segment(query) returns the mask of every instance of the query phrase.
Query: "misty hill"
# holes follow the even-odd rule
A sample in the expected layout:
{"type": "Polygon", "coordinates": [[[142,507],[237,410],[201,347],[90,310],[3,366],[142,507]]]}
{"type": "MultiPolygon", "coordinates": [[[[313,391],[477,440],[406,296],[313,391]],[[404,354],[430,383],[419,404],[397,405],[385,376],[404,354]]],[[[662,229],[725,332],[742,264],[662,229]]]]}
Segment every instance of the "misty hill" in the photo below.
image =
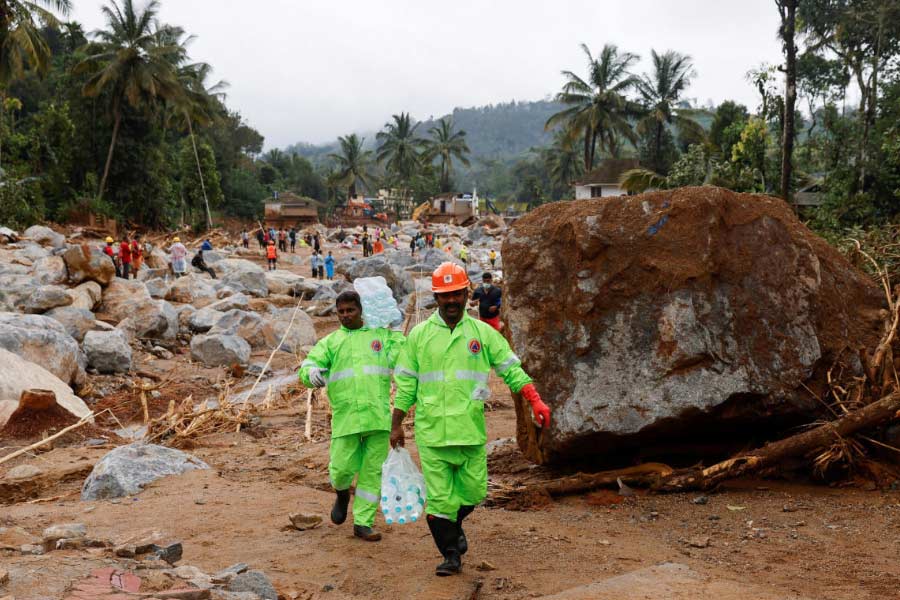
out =
{"type": "MultiPolygon", "coordinates": [[[[517,101],[470,108],[455,108],[451,115],[456,129],[465,130],[472,158],[489,158],[502,160],[520,156],[531,148],[547,145],[551,141],[552,133],[544,132],[544,125],[549,117],[563,108],[561,104],[545,100],[531,102],[517,101]]],[[[328,144],[316,145],[301,142],[287,147],[286,152],[295,152],[310,159],[316,165],[329,153],[336,151],[337,141],[328,144]]],[[[421,137],[428,137],[428,130],[442,117],[431,118],[420,122],[416,133],[421,137]]],[[[382,128],[374,123],[373,131],[359,134],[365,136],[366,147],[375,148],[375,132],[382,128]]]]}

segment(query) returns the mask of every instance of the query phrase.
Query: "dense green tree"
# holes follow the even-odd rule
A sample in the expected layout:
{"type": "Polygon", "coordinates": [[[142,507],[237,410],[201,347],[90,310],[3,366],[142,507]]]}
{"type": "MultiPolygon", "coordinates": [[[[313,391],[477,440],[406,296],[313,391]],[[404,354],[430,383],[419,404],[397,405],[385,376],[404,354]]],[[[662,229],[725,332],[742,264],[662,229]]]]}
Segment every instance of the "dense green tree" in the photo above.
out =
{"type": "Polygon", "coordinates": [[[371,170],[373,163],[373,151],[363,149],[364,138],[360,138],[356,133],[345,136],[339,137],[340,152],[330,154],[329,157],[335,162],[339,178],[348,189],[348,194],[351,198],[357,196],[357,185],[361,185],[367,188],[371,188],[373,181],[371,170]]]}
{"type": "Polygon", "coordinates": [[[384,165],[389,176],[393,177],[401,184],[408,181],[418,169],[422,158],[421,154],[425,140],[416,135],[417,124],[413,124],[409,113],[400,113],[392,116],[393,121],[386,124],[383,129],[375,136],[379,144],[376,155],[378,162],[384,165]]]}
{"type": "Polygon", "coordinates": [[[423,159],[429,163],[436,159],[440,159],[440,192],[447,192],[451,191],[452,164],[454,159],[466,166],[470,165],[467,155],[471,152],[465,140],[466,132],[461,130],[453,131],[452,117],[441,119],[438,125],[429,129],[432,138],[423,142],[423,159]]]}
{"type": "Polygon", "coordinates": [[[75,73],[87,73],[91,75],[84,85],[83,92],[88,97],[97,96],[106,91],[114,124],[105,165],[98,192],[98,199],[103,196],[122,120],[124,103],[135,110],[151,113],[158,109],[161,101],[172,101],[184,92],[174,67],[183,60],[184,48],[177,41],[177,36],[155,20],[159,10],[159,0],[149,0],[143,10],[136,10],[132,0],[122,0],[121,7],[116,0],[110,0],[110,4],[101,8],[107,22],[107,28],[96,32],[96,43],[90,55],[75,67],[75,73]]]}
{"type": "Polygon", "coordinates": [[[583,164],[586,171],[593,168],[597,143],[611,154],[616,155],[615,149],[619,144],[619,137],[635,142],[636,138],[629,120],[637,114],[637,107],[624,95],[639,84],[639,79],[629,72],[629,68],[638,60],[638,56],[629,52],[620,53],[615,45],[606,44],[596,59],[586,44],[582,44],[582,49],[588,60],[588,78],[584,79],[571,71],[563,71],[566,82],[555,99],[567,107],[553,115],[545,123],[545,130],[562,126],[571,141],[583,137],[583,164]]]}
{"type": "Polygon", "coordinates": [[[716,109],[709,133],[709,140],[716,150],[722,154],[726,159],[731,156],[731,147],[739,140],[740,132],[749,116],[747,108],[732,101],[723,101],[716,109]]]}
{"type": "Polygon", "coordinates": [[[681,106],[682,100],[691,80],[695,75],[690,57],[671,50],[661,54],[651,49],[651,54],[653,69],[651,74],[644,74],[638,84],[638,90],[649,114],[639,124],[638,129],[647,147],[643,154],[649,161],[648,166],[658,173],[665,175],[674,157],[667,147],[667,127],[674,125],[681,131],[690,131],[692,138],[703,137],[702,128],[692,117],[692,111],[681,106]]]}
{"type": "Polygon", "coordinates": [[[71,0],[40,0],[36,1],[18,0],[0,0],[0,95],[12,79],[23,75],[26,67],[31,67],[41,74],[46,74],[50,66],[51,51],[37,22],[42,22],[44,26],[58,27],[59,23],[53,11],[65,16],[71,11],[71,0]]]}

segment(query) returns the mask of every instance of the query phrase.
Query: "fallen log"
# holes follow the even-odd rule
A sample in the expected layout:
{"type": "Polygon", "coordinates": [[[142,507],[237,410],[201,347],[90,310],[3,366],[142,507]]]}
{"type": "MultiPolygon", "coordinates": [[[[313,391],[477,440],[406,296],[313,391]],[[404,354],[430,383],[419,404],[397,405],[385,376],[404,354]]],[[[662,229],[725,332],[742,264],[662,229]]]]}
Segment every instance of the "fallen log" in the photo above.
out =
{"type": "Polygon", "coordinates": [[[760,448],[721,462],[706,468],[695,468],[680,470],[658,480],[651,488],[658,492],[678,492],[709,489],[726,480],[748,475],[777,465],[787,458],[806,455],[812,452],[829,446],[838,438],[846,437],[858,431],[872,428],[900,415],[900,392],[894,392],[841,418],[784,439],[769,443],[760,448]]]}
{"type": "Polygon", "coordinates": [[[540,484],[540,488],[551,496],[561,496],[589,491],[606,486],[617,486],[619,480],[629,484],[640,486],[650,486],[661,478],[669,476],[674,472],[672,468],[662,463],[646,463],[637,466],[614,470],[595,473],[578,473],[574,475],[544,482],[540,484]]]}

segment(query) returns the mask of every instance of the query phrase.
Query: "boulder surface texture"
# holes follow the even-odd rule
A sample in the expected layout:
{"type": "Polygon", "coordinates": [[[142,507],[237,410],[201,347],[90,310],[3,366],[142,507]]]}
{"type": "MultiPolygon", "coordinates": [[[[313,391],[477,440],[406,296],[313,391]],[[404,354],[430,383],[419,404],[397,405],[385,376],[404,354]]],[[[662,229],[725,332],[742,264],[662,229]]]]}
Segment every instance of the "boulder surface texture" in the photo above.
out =
{"type": "Polygon", "coordinates": [[[883,296],[873,282],[801,223],[783,200],[760,195],[740,194],[713,187],[700,187],[541,206],[515,223],[502,249],[505,259],[503,312],[512,346],[553,412],[550,428],[537,437],[523,403],[517,403],[519,446],[533,459],[545,462],[602,456],[659,445],[680,446],[710,442],[740,443],[812,417],[821,406],[805,389],[841,351],[854,358],[857,349],[878,342],[883,296]]]}
{"type": "Polygon", "coordinates": [[[81,499],[86,501],[120,497],[139,493],[145,485],[162,477],[181,474],[194,469],[209,469],[208,465],[195,457],[178,450],[152,444],[137,442],[132,444],[118,447],[102,457],[83,484],[81,499]]]}

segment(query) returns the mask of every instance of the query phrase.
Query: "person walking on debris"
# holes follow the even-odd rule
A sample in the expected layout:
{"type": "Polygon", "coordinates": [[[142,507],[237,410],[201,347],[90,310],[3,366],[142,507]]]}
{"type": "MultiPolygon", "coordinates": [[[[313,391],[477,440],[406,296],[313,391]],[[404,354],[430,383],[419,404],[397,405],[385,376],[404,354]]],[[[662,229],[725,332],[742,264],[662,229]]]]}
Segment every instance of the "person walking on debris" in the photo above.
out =
{"type": "Polygon", "coordinates": [[[319,233],[315,233],[313,236],[313,246],[315,251],[319,253],[321,252],[321,246],[320,237],[319,233]]]}
{"type": "Polygon", "coordinates": [[[318,265],[319,257],[316,251],[314,249],[310,257],[311,271],[313,279],[317,278],[318,272],[318,265]]]}
{"type": "Polygon", "coordinates": [[[249,235],[246,229],[243,229],[241,233],[241,237],[242,247],[246,249],[249,249],[249,235]]]}
{"type": "Polygon", "coordinates": [[[257,231],[256,236],[259,246],[261,250],[265,248],[265,233],[264,233],[262,228],[261,228],[257,231]]]}
{"type": "Polygon", "coordinates": [[[369,235],[364,225],[363,233],[362,236],[363,256],[367,258],[370,254],[369,247],[369,235]]]}
{"type": "Polygon", "coordinates": [[[464,265],[468,266],[468,249],[464,242],[460,248],[458,254],[460,259],[464,265]]]}
{"type": "Polygon", "coordinates": [[[173,244],[170,248],[171,262],[173,272],[176,277],[180,277],[186,273],[186,263],[187,249],[181,242],[178,236],[173,238],[173,244]]]}
{"type": "Polygon", "coordinates": [[[132,272],[135,279],[137,279],[143,262],[143,248],[140,239],[140,235],[136,234],[130,244],[132,263],[132,272]]]}
{"type": "Polygon", "coordinates": [[[436,546],[445,560],[436,567],[436,575],[445,576],[461,572],[461,556],[469,549],[461,523],[487,495],[486,430],[483,405],[489,394],[487,385],[491,367],[514,392],[519,392],[531,404],[535,419],[540,426],[547,427],[550,421],[550,410],[540,397],[534,385],[504,337],[489,326],[468,316],[466,310],[469,282],[465,269],[453,263],[444,262],[432,273],[432,290],[439,309],[426,320],[412,329],[395,367],[396,392],[390,439],[392,447],[403,446],[405,439],[402,422],[411,407],[416,404],[415,435],[427,490],[427,522],[436,546]]]}
{"type": "Polygon", "coordinates": [[[195,255],[192,259],[191,264],[193,267],[201,271],[209,274],[213,280],[217,278],[214,271],[206,264],[203,255],[203,249],[201,248],[195,255]]]}
{"type": "Polygon", "coordinates": [[[495,263],[497,256],[497,252],[493,249],[491,249],[489,255],[490,264],[492,269],[495,269],[495,263]]]}
{"type": "Polygon", "coordinates": [[[390,408],[391,372],[404,341],[403,334],[384,328],[369,329],[363,322],[360,295],[354,291],[345,291],[336,298],[336,309],[342,327],[318,342],[301,365],[299,376],[305,387],[326,387],[332,410],[329,474],[336,496],[331,512],[332,523],[341,524],[346,520],[353,479],[358,476],[352,510],[354,535],[367,541],[379,541],[382,535],[373,529],[381,489],[381,470],[388,453],[391,423],[390,408]]]}
{"type": "Polygon", "coordinates": [[[277,250],[274,239],[269,239],[268,245],[266,253],[267,261],[267,266],[268,270],[272,271],[276,270],[277,258],[277,250]]]}
{"type": "Polygon", "coordinates": [[[416,239],[412,238],[410,242],[410,248],[412,257],[413,256],[415,255],[416,245],[416,239]]]}
{"type": "Polygon", "coordinates": [[[201,245],[200,250],[205,251],[212,251],[213,247],[209,238],[205,239],[201,245]]]}
{"type": "Polygon", "coordinates": [[[326,275],[328,280],[334,280],[334,258],[330,250],[324,260],[326,275]]]}
{"type": "Polygon", "coordinates": [[[472,296],[471,303],[478,303],[480,320],[488,324],[496,330],[501,331],[499,314],[501,303],[501,290],[492,284],[492,274],[489,272],[485,272],[482,277],[483,281],[481,286],[476,288],[472,296]]]}
{"type": "Polygon", "coordinates": [[[119,253],[119,257],[122,273],[122,277],[127,280],[129,277],[131,270],[132,259],[131,252],[131,245],[126,235],[120,244],[119,253]]]}
{"type": "Polygon", "coordinates": [[[114,244],[114,239],[109,235],[105,240],[106,246],[102,249],[103,253],[109,256],[115,267],[116,277],[121,277],[121,272],[119,264],[113,244],[114,244]]]}
{"type": "Polygon", "coordinates": [[[290,252],[295,253],[296,242],[297,238],[297,233],[296,228],[292,227],[289,232],[290,248],[290,252]]]}

